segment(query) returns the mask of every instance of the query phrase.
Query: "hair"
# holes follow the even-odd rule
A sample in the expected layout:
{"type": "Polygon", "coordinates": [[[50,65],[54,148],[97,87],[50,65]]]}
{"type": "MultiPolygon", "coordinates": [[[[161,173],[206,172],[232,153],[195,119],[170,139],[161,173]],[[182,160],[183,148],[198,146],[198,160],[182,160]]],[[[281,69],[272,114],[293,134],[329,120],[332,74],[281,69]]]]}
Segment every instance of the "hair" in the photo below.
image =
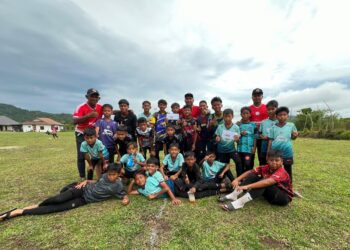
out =
{"type": "Polygon", "coordinates": [[[137,143],[135,142],[129,142],[127,145],[127,149],[129,149],[129,147],[134,146],[132,147],[137,148],[137,143]]]}
{"type": "Polygon", "coordinates": [[[162,104],[167,105],[167,101],[163,99],[161,99],[158,101],[158,105],[162,104]]]}
{"type": "Polygon", "coordinates": [[[267,156],[268,159],[273,158],[282,158],[282,152],[278,150],[270,150],[267,156]]]}
{"type": "Polygon", "coordinates": [[[282,112],[287,112],[285,113],[289,114],[289,110],[288,107],[282,106],[283,107],[279,107],[276,111],[275,114],[277,115],[282,112]]]}
{"type": "Polygon", "coordinates": [[[169,147],[169,149],[173,147],[177,147],[175,148],[179,149],[179,144],[177,143],[171,143],[169,147]]]}
{"type": "Polygon", "coordinates": [[[251,112],[251,111],[249,107],[247,106],[243,106],[245,107],[242,107],[240,111],[242,115],[243,111],[247,110],[245,111],[248,111],[250,114],[251,112]]]}
{"type": "Polygon", "coordinates": [[[142,106],[146,104],[147,104],[151,105],[150,101],[146,100],[142,102],[142,106]]]}
{"type": "Polygon", "coordinates": [[[187,93],[183,96],[186,98],[190,97],[193,98],[193,94],[191,93],[187,93]]]}
{"type": "Polygon", "coordinates": [[[149,164],[153,164],[157,166],[159,166],[159,160],[158,159],[154,157],[149,157],[151,158],[147,159],[146,163],[149,164]]]}
{"type": "Polygon", "coordinates": [[[171,106],[172,110],[174,107],[180,107],[179,103],[175,103],[177,102],[173,103],[172,102],[171,106]]]}
{"type": "Polygon", "coordinates": [[[118,105],[127,104],[129,107],[129,102],[125,99],[121,99],[120,101],[119,99],[118,105]]]}
{"type": "Polygon", "coordinates": [[[107,107],[111,109],[112,110],[113,110],[113,106],[110,104],[105,104],[102,106],[102,110],[107,107]]]}
{"type": "Polygon", "coordinates": [[[135,175],[134,173],[134,178],[138,175],[142,175],[146,177],[147,177],[146,171],[142,169],[138,169],[140,170],[136,171],[135,175]]]}
{"type": "Polygon", "coordinates": [[[120,125],[119,127],[118,125],[117,132],[127,132],[127,127],[124,125],[120,125]]]}
{"type": "Polygon", "coordinates": [[[266,105],[266,107],[272,106],[276,108],[278,108],[278,102],[275,100],[270,100],[266,105]]]}
{"type": "Polygon", "coordinates": [[[139,124],[147,123],[147,119],[143,117],[140,117],[137,121],[138,125],[139,124]]]}
{"type": "Polygon", "coordinates": [[[212,155],[212,154],[216,156],[216,155],[215,151],[207,151],[206,156],[212,155]]]}
{"type": "Polygon", "coordinates": [[[220,97],[216,96],[217,97],[212,98],[211,103],[212,106],[214,102],[218,102],[222,103],[222,99],[220,97]]]}
{"type": "Polygon", "coordinates": [[[228,114],[233,115],[234,114],[233,110],[229,108],[227,110],[226,108],[223,112],[223,115],[230,115],[228,114]]]}
{"type": "Polygon", "coordinates": [[[201,103],[205,103],[207,106],[207,102],[204,100],[202,100],[199,102],[199,106],[201,103]]]}
{"type": "Polygon", "coordinates": [[[84,136],[98,136],[96,134],[96,130],[93,128],[86,128],[84,131],[84,136]]]}
{"type": "Polygon", "coordinates": [[[122,165],[119,163],[109,163],[107,170],[107,172],[114,171],[118,173],[119,174],[120,174],[122,169],[122,165]]]}
{"type": "Polygon", "coordinates": [[[184,153],[184,157],[185,159],[189,157],[195,157],[195,153],[192,151],[188,151],[184,153]]]}
{"type": "Polygon", "coordinates": [[[168,130],[170,128],[175,130],[175,129],[174,125],[170,124],[166,126],[166,130],[168,130]]]}
{"type": "Polygon", "coordinates": [[[186,105],[183,107],[183,111],[185,109],[190,109],[191,111],[192,107],[190,105],[186,105]]]}

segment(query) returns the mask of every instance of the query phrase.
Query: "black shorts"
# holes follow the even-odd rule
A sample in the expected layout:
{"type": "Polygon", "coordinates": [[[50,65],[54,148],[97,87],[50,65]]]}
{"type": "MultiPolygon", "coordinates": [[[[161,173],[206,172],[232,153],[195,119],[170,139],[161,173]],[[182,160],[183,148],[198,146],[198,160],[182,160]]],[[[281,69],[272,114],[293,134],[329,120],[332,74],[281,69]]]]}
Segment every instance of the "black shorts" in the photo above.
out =
{"type": "Polygon", "coordinates": [[[129,171],[125,169],[124,177],[130,179],[130,178],[134,178],[135,174],[136,174],[137,170],[133,171],[129,171]]]}

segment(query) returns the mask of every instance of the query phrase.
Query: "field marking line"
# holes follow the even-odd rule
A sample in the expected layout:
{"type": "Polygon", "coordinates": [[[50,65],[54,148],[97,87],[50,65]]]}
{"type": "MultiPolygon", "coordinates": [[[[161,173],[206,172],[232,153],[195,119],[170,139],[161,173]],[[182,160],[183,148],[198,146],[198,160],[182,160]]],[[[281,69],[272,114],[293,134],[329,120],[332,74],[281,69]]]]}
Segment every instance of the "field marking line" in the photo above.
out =
{"type": "Polygon", "coordinates": [[[158,231],[157,222],[162,218],[163,212],[165,208],[167,203],[167,199],[163,199],[163,204],[160,209],[159,213],[155,216],[155,225],[153,226],[150,238],[150,249],[154,249],[157,239],[158,235],[158,231]]]}

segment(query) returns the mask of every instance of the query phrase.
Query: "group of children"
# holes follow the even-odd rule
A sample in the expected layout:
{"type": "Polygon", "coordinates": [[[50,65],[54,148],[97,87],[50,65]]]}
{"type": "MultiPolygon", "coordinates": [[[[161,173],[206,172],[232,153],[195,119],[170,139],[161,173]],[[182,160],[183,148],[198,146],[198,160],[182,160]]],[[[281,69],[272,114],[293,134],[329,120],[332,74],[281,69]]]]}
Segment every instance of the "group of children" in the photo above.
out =
{"type": "MultiPolygon", "coordinates": [[[[78,156],[78,167],[81,179],[85,178],[85,161],[88,165],[87,180],[70,188],[74,189],[92,185],[94,171],[98,180],[108,180],[107,176],[113,171],[128,183],[127,194],[141,194],[151,199],[159,197],[169,197],[175,205],[182,202],[175,197],[187,197],[191,194],[198,198],[224,193],[230,193],[219,198],[220,202],[230,202],[220,206],[229,211],[242,208],[245,203],[262,195],[272,204],[287,205],[293,196],[292,184],[292,175],[293,153],[291,140],[297,137],[298,133],[294,124],[288,121],[289,111],[287,107],[278,107],[277,101],[273,100],[265,105],[261,103],[263,93],[260,88],[252,91],[253,106],[240,108],[241,118],[235,125],[233,121],[234,113],[232,109],[222,110],[222,101],[220,97],[215,97],[210,101],[214,113],[210,114],[206,100],[199,101],[199,106],[193,106],[193,96],[190,92],[184,96],[186,104],[181,109],[178,103],[171,104],[171,113],[166,112],[167,102],[162,99],[158,101],[158,111],[151,115],[151,104],[148,100],[141,103],[144,111],[137,117],[129,108],[129,102],[124,99],[119,101],[119,110],[115,112],[110,104],[98,105],[99,93],[96,89],[89,89],[86,94],[87,102],[79,106],[73,115],[76,126],[76,137],[78,156]],[[256,150],[258,151],[259,167],[253,169],[256,150]],[[230,163],[231,158],[235,165],[235,175],[231,172],[230,163]],[[160,161],[160,151],[164,151],[164,159],[160,161]]],[[[117,196],[123,199],[124,205],[129,203],[127,195],[118,188],[117,196]]],[[[11,213],[21,216],[21,212],[13,211],[2,216],[11,217],[11,213]]]]}

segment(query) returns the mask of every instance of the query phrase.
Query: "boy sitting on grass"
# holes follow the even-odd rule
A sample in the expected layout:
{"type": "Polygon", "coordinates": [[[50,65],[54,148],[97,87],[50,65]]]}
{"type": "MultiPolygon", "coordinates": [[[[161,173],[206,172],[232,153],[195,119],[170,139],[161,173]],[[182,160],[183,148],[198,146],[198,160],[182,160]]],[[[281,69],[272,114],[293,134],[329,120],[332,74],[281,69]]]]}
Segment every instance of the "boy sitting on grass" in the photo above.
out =
{"type": "Polygon", "coordinates": [[[276,110],[276,117],[278,121],[269,131],[269,136],[268,153],[271,149],[274,150],[279,150],[282,152],[283,164],[284,168],[288,173],[292,182],[293,179],[292,174],[293,154],[292,141],[298,137],[298,133],[295,124],[287,121],[289,116],[289,109],[286,107],[281,107],[276,110]]]}
{"type": "Polygon", "coordinates": [[[178,173],[181,167],[184,162],[184,158],[179,149],[179,144],[175,143],[173,143],[172,145],[171,143],[169,150],[169,154],[168,154],[164,157],[163,164],[160,168],[160,172],[161,172],[165,180],[169,180],[167,179],[169,178],[174,181],[178,177],[177,173],[178,173]]]}
{"type": "Polygon", "coordinates": [[[109,164],[107,171],[98,181],[87,180],[80,183],[73,183],[63,188],[59,194],[45,200],[39,204],[26,207],[22,209],[13,209],[0,215],[0,221],[1,221],[18,216],[27,215],[39,215],[64,211],[72,209],[91,203],[103,201],[113,197],[116,197],[122,200],[122,205],[126,205],[130,202],[119,177],[122,169],[121,164],[109,164]]]}
{"type": "Polygon", "coordinates": [[[135,142],[130,142],[127,146],[127,154],[123,155],[121,159],[121,162],[124,166],[124,177],[128,179],[133,178],[135,174],[138,170],[142,168],[143,170],[146,165],[145,163],[145,159],[141,153],[137,152],[137,143],[135,142]]]}
{"type": "Polygon", "coordinates": [[[152,157],[147,160],[147,174],[145,171],[141,170],[136,173],[134,179],[130,182],[128,190],[128,194],[140,194],[146,197],[151,200],[157,198],[165,198],[169,197],[172,201],[173,204],[178,205],[182,202],[176,198],[174,194],[174,185],[173,181],[169,180],[166,183],[160,173],[157,171],[159,162],[156,158],[152,157]],[[137,190],[132,190],[135,183],[137,187],[137,190]]]}
{"type": "Polygon", "coordinates": [[[284,206],[291,202],[293,195],[292,185],[288,174],[282,165],[282,155],[280,151],[270,150],[268,156],[268,165],[260,166],[255,169],[246,172],[239,176],[232,182],[232,186],[235,188],[233,192],[225,196],[219,198],[220,202],[230,201],[229,203],[221,205],[221,208],[227,211],[232,211],[243,208],[246,203],[263,195],[267,201],[272,204],[284,206]]]}
{"type": "Polygon", "coordinates": [[[96,130],[92,128],[88,128],[84,130],[84,141],[81,145],[80,150],[84,155],[85,160],[87,161],[89,166],[88,173],[88,180],[93,180],[93,173],[96,168],[96,175],[98,180],[101,176],[101,173],[107,170],[109,155],[107,149],[100,140],[97,139],[96,130]]]}

